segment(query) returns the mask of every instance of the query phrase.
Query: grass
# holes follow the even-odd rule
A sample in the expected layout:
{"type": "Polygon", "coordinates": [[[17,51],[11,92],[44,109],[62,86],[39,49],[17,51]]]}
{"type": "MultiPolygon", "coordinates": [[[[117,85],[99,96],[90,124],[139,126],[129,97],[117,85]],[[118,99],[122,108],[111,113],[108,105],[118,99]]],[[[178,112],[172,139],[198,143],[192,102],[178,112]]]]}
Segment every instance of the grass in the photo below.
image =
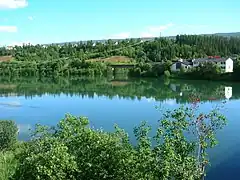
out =
{"type": "Polygon", "coordinates": [[[123,81],[111,81],[111,85],[114,86],[125,86],[129,84],[129,82],[123,81]]]}
{"type": "Polygon", "coordinates": [[[16,85],[11,84],[7,85],[9,84],[0,84],[0,89],[15,89],[16,87],[16,85]]]}
{"type": "Polygon", "coordinates": [[[95,62],[101,62],[113,64],[130,64],[134,62],[134,60],[128,57],[124,56],[113,56],[108,58],[104,58],[90,59],[86,61],[95,62]]]}
{"type": "Polygon", "coordinates": [[[3,61],[9,61],[13,59],[13,57],[11,56],[0,56],[0,62],[3,61]]]}

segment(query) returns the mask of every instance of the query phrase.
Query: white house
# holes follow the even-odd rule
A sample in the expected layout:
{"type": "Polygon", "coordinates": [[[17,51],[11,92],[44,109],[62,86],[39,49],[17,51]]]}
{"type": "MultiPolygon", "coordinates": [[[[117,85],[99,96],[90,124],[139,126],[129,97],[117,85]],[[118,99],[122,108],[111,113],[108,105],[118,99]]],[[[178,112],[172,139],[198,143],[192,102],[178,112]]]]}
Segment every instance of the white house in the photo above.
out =
{"type": "Polygon", "coordinates": [[[172,67],[170,68],[172,72],[175,72],[180,71],[181,68],[186,70],[192,68],[192,64],[194,63],[185,60],[179,59],[178,62],[176,62],[170,66],[172,67]]]}
{"type": "Polygon", "coordinates": [[[200,64],[207,63],[213,63],[220,67],[224,73],[229,73],[233,72],[233,60],[230,58],[222,58],[218,56],[214,56],[214,57],[211,56],[207,58],[202,58],[190,60],[183,60],[181,59],[177,62],[171,65],[171,71],[173,72],[180,71],[181,68],[186,69],[186,70],[192,68],[192,67],[196,67],[200,65],[200,64]]]}
{"type": "Polygon", "coordinates": [[[203,63],[207,63],[210,62],[215,64],[221,68],[223,72],[227,73],[232,72],[233,72],[233,60],[230,58],[222,58],[218,56],[213,57],[211,56],[207,58],[194,59],[192,60],[193,64],[193,68],[194,67],[198,66],[203,63]]]}

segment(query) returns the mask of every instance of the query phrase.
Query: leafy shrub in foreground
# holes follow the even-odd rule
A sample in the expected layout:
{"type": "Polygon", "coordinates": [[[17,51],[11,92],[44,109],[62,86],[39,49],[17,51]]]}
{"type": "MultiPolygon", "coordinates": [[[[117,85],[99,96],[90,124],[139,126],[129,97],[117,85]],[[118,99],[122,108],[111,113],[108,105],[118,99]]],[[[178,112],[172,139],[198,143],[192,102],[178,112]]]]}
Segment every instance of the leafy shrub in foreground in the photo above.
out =
{"type": "Polygon", "coordinates": [[[14,177],[19,180],[30,179],[44,179],[48,180],[57,179],[93,179],[140,180],[177,179],[175,180],[201,179],[204,175],[207,163],[206,154],[206,149],[215,145],[215,136],[216,130],[223,127],[225,123],[225,118],[217,113],[217,111],[212,111],[208,114],[195,115],[195,108],[182,108],[171,111],[167,111],[159,123],[155,137],[149,137],[149,133],[151,129],[145,122],[133,130],[137,140],[137,145],[133,146],[129,141],[128,135],[121,129],[116,126],[115,132],[107,132],[100,130],[92,129],[89,125],[88,119],[83,117],[76,117],[68,115],[61,121],[56,128],[52,128],[41,126],[37,126],[32,140],[28,143],[27,148],[18,155],[19,164],[14,177]],[[185,134],[187,132],[197,134],[196,139],[192,140],[188,139],[185,134]]]}
{"type": "Polygon", "coordinates": [[[16,125],[13,121],[9,121],[5,120],[4,121],[0,121],[0,151],[11,148],[17,141],[17,135],[18,129],[16,125]]]}

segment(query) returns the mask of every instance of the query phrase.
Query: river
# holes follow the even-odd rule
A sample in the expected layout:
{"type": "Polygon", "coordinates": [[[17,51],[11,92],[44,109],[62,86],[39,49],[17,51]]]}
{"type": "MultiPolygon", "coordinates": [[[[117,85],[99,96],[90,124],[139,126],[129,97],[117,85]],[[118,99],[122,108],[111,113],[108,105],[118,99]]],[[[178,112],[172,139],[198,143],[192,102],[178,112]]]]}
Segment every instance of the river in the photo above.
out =
{"type": "Polygon", "coordinates": [[[216,179],[239,179],[240,158],[240,86],[236,83],[215,82],[201,81],[166,81],[154,79],[124,79],[98,78],[92,79],[88,78],[68,79],[38,79],[31,78],[27,79],[0,79],[0,119],[15,120],[20,130],[19,139],[26,140],[29,138],[29,129],[32,129],[36,123],[47,125],[54,125],[68,113],[79,116],[86,116],[90,119],[91,125],[97,128],[102,128],[108,131],[112,131],[115,123],[126,130],[130,135],[133,140],[133,128],[138,125],[144,120],[154,127],[156,127],[163,111],[167,109],[173,109],[185,104],[189,103],[190,94],[194,92],[200,98],[201,106],[201,110],[206,111],[216,105],[226,101],[223,112],[228,118],[228,123],[226,127],[218,133],[218,138],[219,142],[218,146],[209,151],[211,166],[208,171],[207,179],[211,180],[216,179]]]}

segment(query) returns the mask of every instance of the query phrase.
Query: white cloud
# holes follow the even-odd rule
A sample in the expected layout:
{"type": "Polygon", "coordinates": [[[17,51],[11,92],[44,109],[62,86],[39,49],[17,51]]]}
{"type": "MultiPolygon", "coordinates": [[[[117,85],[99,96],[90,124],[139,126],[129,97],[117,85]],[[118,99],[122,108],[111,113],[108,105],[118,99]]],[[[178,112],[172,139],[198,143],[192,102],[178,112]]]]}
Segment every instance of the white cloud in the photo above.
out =
{"type": "Polygon", "coordinates": [[[17,32],[17,27],[15,26],[0,26],[0,32],[9,32],[13,33],[17,32]]]}
{"type": "Polygon", "coordinates": [[[145,31],[144,31],[140,33],[140,37],[158,37],[160,32],[162,32],[168,30],[175,25],[172,23],[168,23],[168,24],[157,26],[150,26],[145,28],[145,31]]]}
{"type": "Polygon", "coordinates": [[[28,19],[28,20],[33,21],[34,19],[34,17],[33,16],[29,16],[28,19]]]}
{"type": "Polygon", "coordinates": [[[174,36],[180,34],[210,34],[215,32],[212,30],[211,30],[212,28],[206,25],[196,24],[178,24],[168,23],[168,24],[157,26],[149,26],[144,29],[145,30],[140,33],[140,37],[159,37],[160,33],[162,33],[162,36],[174,36]]]}
{"type": "Polygon", "coordinates": [[[28,6],[28,4],[27,0],[0,0],[0,9],[10,9],[23,8],[27,6],[28,6]]]}
{"type": "Polygon", "coordinates": [[[123,39],[130,38],[131,33],[129,32],[121,32],[123,33],[116,34],[109,37],[107,38],[110,39],[123,39]]]}
{"type": "Polygon", "coordinates": [[[137,32],[124,32],[110,36],[101,39],[117,39],[136,38],[140,37],[144,38],[159,37],[160,33],[161,33],[162,36],[174,36],[180,34],[205,34],[212,33],[214,32],[210,30],[209,26],[197,24],[179,24],[167,23],[169,24],[165,24],[157,26],[148,26],[137,32]]]}
{"type": "Polygon", "coordinates": [[[158,26],[152,26],[148,27],[148,31],[153,33],[160,32],[164,31],[172,27],[173,26],[175,25],[173,23],[169,23],[169,24],[158,26]]]}
{"type": "Polygon", "coordinates": [[[148,32],[142,32],[141,34],[140,32],[140,37],[147,38],[154,37],[154,35],[148,32]]]}

